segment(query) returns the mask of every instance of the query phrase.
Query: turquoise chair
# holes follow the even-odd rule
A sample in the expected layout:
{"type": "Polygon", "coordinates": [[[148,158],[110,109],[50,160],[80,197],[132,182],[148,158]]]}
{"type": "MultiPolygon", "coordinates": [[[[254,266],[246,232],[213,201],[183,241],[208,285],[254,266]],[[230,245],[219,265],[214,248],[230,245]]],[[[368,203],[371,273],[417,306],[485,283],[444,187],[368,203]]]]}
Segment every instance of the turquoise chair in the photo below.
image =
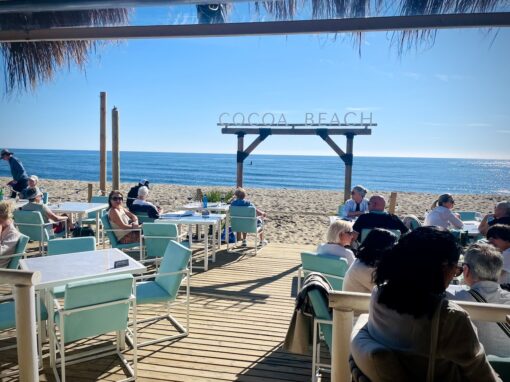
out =
{"type": "Polygon", "coordinates": [[[320,341],[322,337],[331,353],[332,345],[332,315],[329,309],[329,304],[327,299],[317,290],[311,290],[308,292],[308,296],[312,305],[314,313],[313,343],[312,366],[312,381],[318,380],[322,370],[330,372],[332,367],[330,365],[321,363],[320,356],[321,349],[320,348],[320,341]]]}
{"type": "MultiPolygon", "coordinates": [[[[173,240],[177,242],[180,242],[180,238],[177,225],[158,221],[153,223],[147,223],[143,224],[143,231],[145,255],[145,260],[152,260],[162,258],[170,241],[173,240]]],[[[189,249],[189,241],[180,243],[189,249]]]]}
{"type": "Polygon", "coordinates": [[[43,192],[42,199],[43,204],[48,204],[49,195],[48,192],[43,192]]]}
{"type": "Polygon", "coordinates": [[[15,249],[15,251],[13,255],[11,255],[11,259],[8,264],[7,269],[18,269],[19,265],[19,261],[22,257],[26,250],[26,247],[28,243],[29,239],[29,237],[25,235],[21,234],[15,249]]]}
{"type": "Polygon", "coordinates": [[[133,330],[128,328],[128,318],[130,307],[133,303],[133,320],[136,324],[136,306],[134,304],[135,299],[132,293],[133,279],[132,275],[115,275],[109,277],[80,281],[67,284],[65,288],[64,303],[62,308],[56,298],[54,302],[57,309],[54,317],[55,327],[51,328],[50,339],[50,363],[54,370],[56,378],[58,375],[57,367],[60,366],[61,376],[61,381],[65,382],[66,378],[65,366],[66,362],[76,363],[112,354],[117,354],[129,372],[130,377],[123,381],[135,381],[137,376],[137,349],[135,341],[133,356],[133,362],[131,366],[121,353],[120,340],[126,331],[136,338],[136,325],[134,325],[133,330]],[[78,353],[66,358],[65,351],[65,345],[78,340],[105,334],[113,332],[117,333],[116,346],[101,347],[85,352],[81,357],[78,353]],[[61,358],[56,358],[58,352],[61,358]]]}
{"type": "MultiPolygon", "coordinates": [[[[85,219],[82,219],[82,225],[95,225],[96,223],[96,212],[90,212],[85,219]]],[[[91,203],[108,203],[108,196],[101,196],[97,195],[99,196],[92,196],[90,202],[91,203]]],[[[106,212],[106,209],[99,212],[101,218],[106,212]]]]}
{"type": "Polygon", "coordinates": [[[45,223],[40,212],[38,211],[28,211],[16,210],[14,213],[14,220],[16,225],[21,233],[29,237],[30,240],[39,242],[39,250],[42,255],[44,252],[44,243],[48,242],[56,237],[60,237],[66,235],[67,225],[65,230],[56,236],[52,229],[53,223],[45,223]]]}
{"type": "MultiPolygon", "coordinates": [[[[143,250],[142,235],[140,235],[140,240],[139,242],[123,244],[119,242],[109,221],[108,215],[106,214],[101,217],[101,222],[103,226],[103,229],[107,236],[110,242],[112,248],[117,248],[121,250],[131,249],[135,248],[139,248],[140,260],[143,260],[143,250]]],[[[103,240],[103,248],[105,245],[105,240],[103,240]]],[[[132,229],[125,231],[134,231],[132,229]]],[[[136,231],[141,231],[140,229],[136,229],[136,231]]]]}
{"type": "Polygon", "coordinates": [[[298,271],[298,293],[300,289],[302,277],[306,277],[311,272],[317,272],[324,275],[334,290],[342,291],[344,277],[349,267],[347,260],[338,256],[326,255],[318,255],[312,252],[302,252],[301,255],[302,266],[298,271]]]}
{"type": "Polygon", "coordinates": [[[229,210],[230,220],[230,224],[233,232],[244,233],[251,233],[255,234],[255,255],[257,254],[258,240],[258,234],[262,231],[262,227],[257,227],[257,223],[256,208],[253,206],[244,207],[238,206],[231,206],[229,210]]]}
{"type": "Polygon", "coordinates": [[[465,221],[472,221],[476,220],[480,221],[482,220],[482,216],[480,212],[472,211],[458,211],[457,213],[459,214],[460,218],[460,220],[465,221]]]}
{"type": "Polygon", "coordinates": [[[488,355],[487,357],[489,362],[495,371],[499,374],[500,378],[504,381],[510,381],[510,357],[500,357],[492,355],[488,355]]]}
{"type": "MultiPolygon", "coordinates": [[[[365,228],[364,230],[363,228],[361,234],[360,239],[360,243],[362,243],[368,235],[372,230],[372,229],[365,228]]],[[[393,230],[389,229],[387,230],[393,233],[397,236],[397,239],[400,239],[401,236],[401,232],[398,230],[393,230]]]]}
{"type": "Polygon", "coordinates": [[[139,224],[152,223],[157,219],[149,217],[147,212],[135,212],[137,213],[134,213],[136,217],[137,216],[139,224]]]}
{"type": "Polygon", "coordinates": [[[78,237],[76,238],[58,239],[52,240],[48,242],[47,251],[47,255],[57,255],[69,253],[79,252],[92,251],[96,250],[96,242],[95,237],[78,237]]]}
{"type": "MultiPolygon", "coordinates": [[[[136,287],[136,302],[137,306],[145,304],[164,304],[166,307],[166,314],[139,321],[139,323],[156,322],[166,318],[179,333],[172,335],[163,337],[138,343],[139,347],[161,342],[173,340],[187,336],[189,332],[189,305],[190,283],[190,273],[188,267],[191,257],[192,251],[184,246],[173,240],[171,240],[167,245],[164,255],[157,273],[136,277],[137,282],[136,287]],[[186,277],[186,294],[185,298],[186,312],[186,325],[185,327],[177,321],[177,319],[170,314],[170,304],[176,300],[184,277],[186,277]]],[[[127,339],[134,345],[136,339],[130,338],[128,333],[127,339]]],[[[155,309],[151,305],[151,310],[155,309]]]]}

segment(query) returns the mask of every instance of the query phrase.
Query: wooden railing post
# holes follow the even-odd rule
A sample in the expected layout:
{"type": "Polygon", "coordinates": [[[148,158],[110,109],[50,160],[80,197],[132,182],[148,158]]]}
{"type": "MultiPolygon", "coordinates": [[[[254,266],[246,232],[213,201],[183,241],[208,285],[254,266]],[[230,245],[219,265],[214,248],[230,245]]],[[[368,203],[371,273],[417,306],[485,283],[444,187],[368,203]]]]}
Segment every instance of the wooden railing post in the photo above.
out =
{"type": "Polygon", "coordinates": [[[93,184],[89,183],[88,185],[87,192],[87,200],[90,204],[93,194],[93,184]]]}

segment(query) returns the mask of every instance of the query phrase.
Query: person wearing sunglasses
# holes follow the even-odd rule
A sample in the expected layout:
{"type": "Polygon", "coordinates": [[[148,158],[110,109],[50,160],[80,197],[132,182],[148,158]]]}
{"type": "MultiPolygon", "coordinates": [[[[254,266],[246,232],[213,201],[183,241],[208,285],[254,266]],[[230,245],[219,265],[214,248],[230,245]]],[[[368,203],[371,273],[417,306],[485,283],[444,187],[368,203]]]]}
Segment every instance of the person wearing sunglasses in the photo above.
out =
{"type": "Polygon", "coordinates": [[[438,226],[444,228],[451,228],[451,227],[459,229],[463,228],[463,223],[460,219],[458,215],[452,212],[455,203],[452,194],[443,194],[435,201],[431,207],[431,211],[427,215],[423,226],[438,226]]]}
{"type": "Polygon", "coordinates": [[[140,235],[138,217],[122,206],[123,196],[121,192],[117,190],[113,190],[109,195],[108,201],[109,205],[108,214],[108,218],[116,236],[120,243],[124,244],[138,242],[140,241],[140,235]]]}
{"type": "Polygon", "coordinates": [[[323,243],[318,246],[317,251],[318,255],[328,255],[341,257],[346,259],[349,266],[354,262],[354,255],[352,251],[346,247],[351,245],[353,238],[353,234],[352,223],[342,220],[335,220],[329,227],[327,233],[327,243],[323,243]]]}
{"type": "Polygon", "coordinates": [[[369,208],[368,205],[368,201],[365,197],[368,191],[366,188],[360,185],[357,185],[352,189],[351,194],[351,199],[347,200],[343,207],[342,217],[347,218],[355,218],[363,214],[368,212],[369,208]]]}

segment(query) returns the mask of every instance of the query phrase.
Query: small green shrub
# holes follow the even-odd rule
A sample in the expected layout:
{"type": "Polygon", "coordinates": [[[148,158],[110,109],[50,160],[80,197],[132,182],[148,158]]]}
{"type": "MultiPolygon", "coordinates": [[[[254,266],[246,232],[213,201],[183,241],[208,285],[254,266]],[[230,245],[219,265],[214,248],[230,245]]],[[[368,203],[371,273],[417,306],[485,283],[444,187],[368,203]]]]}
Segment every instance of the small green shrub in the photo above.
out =
{"type": "Polygon", "coordinates": [[[228,202],[233,196],[233,191],[231,190],[224,192],[217,190],[211,190],[206,192],[205,192],[207,196],[208,202],[214,203],[219,202],[221,201],[222,197],[223,194],[224,196],[224,202],[228,202]]]}

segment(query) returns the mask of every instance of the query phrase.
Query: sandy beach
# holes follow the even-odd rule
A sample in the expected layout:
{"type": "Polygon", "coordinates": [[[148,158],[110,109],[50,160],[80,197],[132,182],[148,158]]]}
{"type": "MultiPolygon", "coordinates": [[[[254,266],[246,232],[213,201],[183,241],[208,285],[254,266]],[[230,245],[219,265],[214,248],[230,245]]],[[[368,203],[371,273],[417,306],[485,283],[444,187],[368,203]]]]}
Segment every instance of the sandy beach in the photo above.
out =
{"type": "MultiPolygon", "coordinates": [[[[327,216],[335,214],[343,196],[343,192],[312,190],[246,188],[250,199],[257,207],[267,212],[268,216],[265,230],[267,239],[271,242],[279,243],[316,244],[324,240],[329,220],[327,216]]],[[[159,205],[166,211],[175,210],[187,203],[187,198],[194,195],[198,186],[193,186],[162,184],[151,184],[151,190],[149,200],[159,205]]],[[[50,203],[62,201],[85,201],[87,197],[87,182],[81,181],[40,179],[39,185],[49,192],[49,199],[50,203]]],[[[424,212],[431,206],[437,195],[424,193],[414,193],[398,192],[396,213],[400,216],[412,214],[422,217],[424,212]]],[[[456,203],[455,210],[475,210],[485,214],[493,211],[494,206],[498,201],[507,200],[509,196],[501,195],[454,195],[456,203]]],[[[235,187],[221,187],[201,186],[202,191],[207,192],[214,190],[226,192],[235,187]]],[[[122,183],[121,190],[126,194],[134,184],[128,183],[122,183]]],[[[368,195],[381,194],[388,199],[390,193],[373,191],[368,195]]],[[[1,184],[7,184],[9,178],[0,178],[1,184]]],[[[95,192],[99,191],[99,183],[93,183],[95,192]]],[[[108,191],[112,185],[107,185],[108,191]]]]}

